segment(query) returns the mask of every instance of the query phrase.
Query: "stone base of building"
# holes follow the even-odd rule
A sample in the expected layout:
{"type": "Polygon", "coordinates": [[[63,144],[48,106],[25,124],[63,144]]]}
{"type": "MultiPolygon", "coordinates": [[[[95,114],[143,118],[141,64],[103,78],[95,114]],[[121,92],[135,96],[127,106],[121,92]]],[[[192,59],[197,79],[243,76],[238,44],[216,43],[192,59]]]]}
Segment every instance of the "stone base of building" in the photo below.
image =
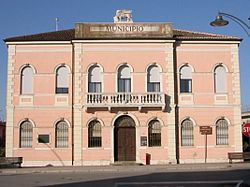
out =
{"type": "Polygon", "coordinates": [[[72,166],[72,161],[23,161],[22,166],[22,167],[41,166],[46,166],[48,167],[53,166],[72,166]]]}
{"type": "MultiPolygon", "coordinates": [[[[180,164],[191,164],[198,163],[196,164],[201,163],[205,163],[205,159],[187,159],[183,160],[181,159],[179,160],[180,164]]],[[[206,159],[206,163],[226,163],[230,161],[227,159],[206,159]]]]}

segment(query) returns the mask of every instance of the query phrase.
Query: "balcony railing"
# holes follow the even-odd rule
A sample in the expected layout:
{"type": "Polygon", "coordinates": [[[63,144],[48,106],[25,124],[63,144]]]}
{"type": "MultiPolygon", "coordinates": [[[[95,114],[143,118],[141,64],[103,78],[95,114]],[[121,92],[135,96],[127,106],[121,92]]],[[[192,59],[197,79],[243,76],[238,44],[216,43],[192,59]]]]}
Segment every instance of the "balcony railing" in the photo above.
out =
{"type": "Polygon", "coordinates": [[[108,108],[117,107],[139,107],[139,109],[142,107],[160,107],[164,108],[165,106],[165,97],[164,93],[158,92],[151,92],[149,93],[145,93],[141,94],[135,93],[119,93],[115,94],[95,93],[87,93],[85,106],[89,108],[90,107],[110,107],[108,108]]]}

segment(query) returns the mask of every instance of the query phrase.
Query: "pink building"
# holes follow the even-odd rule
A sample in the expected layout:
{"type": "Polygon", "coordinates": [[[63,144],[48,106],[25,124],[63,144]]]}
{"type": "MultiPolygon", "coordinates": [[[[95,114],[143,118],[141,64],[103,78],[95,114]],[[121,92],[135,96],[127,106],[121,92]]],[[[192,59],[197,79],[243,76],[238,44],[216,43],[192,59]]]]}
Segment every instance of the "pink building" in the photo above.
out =
{"type": "Polygon", "coordinates": [[[116,19],[116,23],[77,23],[74,29],[9,38],[5,39],[8,49],[7,129],[6,134],[6,156],[23,156],[24,166],[37,165],[106,165],[124,162],[132,162],[146,164],[146,154],[151,156],[150,164],[191,163],[203,163],[205,158],[205,136],[200,133],[200,126],[209,126],[213,133],[207,136],[207,162],[227,162],[227,152],[242,151],[239,68],[238,47],[241,39],[228,36],[174,29],[170,23],[133,23],[130,19],[127,23],[116,19]]]}

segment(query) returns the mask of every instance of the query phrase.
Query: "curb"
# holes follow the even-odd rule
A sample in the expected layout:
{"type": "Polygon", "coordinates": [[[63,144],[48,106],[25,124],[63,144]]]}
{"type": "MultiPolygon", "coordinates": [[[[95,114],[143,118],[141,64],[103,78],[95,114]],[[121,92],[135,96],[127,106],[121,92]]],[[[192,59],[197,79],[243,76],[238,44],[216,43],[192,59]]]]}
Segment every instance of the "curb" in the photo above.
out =
{"type": "Polygon", "coordinates": [[[234,164],[188,164],[164,165],[130,166],[72,166],[50,167],[41,167],[29,168],[25,167],[21,168],[12,168],[0,169],[0,175],[13,174],[19,174],[40,173],[68,173],[85,172],[89,173],[108,172],[132,172],[130,171],[137,172],[173,172],[200,171],[223,170],[249,169],[250,169],[250,163],[236,163],[234,164]]]}

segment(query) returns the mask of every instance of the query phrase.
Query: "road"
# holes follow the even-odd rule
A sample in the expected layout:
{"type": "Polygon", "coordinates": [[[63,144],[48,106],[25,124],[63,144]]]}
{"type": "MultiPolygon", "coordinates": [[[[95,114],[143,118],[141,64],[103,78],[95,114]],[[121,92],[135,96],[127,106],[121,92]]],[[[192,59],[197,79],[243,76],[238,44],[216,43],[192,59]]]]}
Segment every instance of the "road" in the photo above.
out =
{"type": "Polygon", "coordinates": [[[170,187],[174,186],[178,187],[201,186],[240,186],[239,184],[244,181],[244,186],[250,186],[250,169],[235,169],[231,170],[202,171],[158,171],[130,171],[126,170],[122,171],[105,171],[83,172],[64,172],[34,173],[12,174],[0,174],[0,187],[13,187],[18,186],[18,187],[41,186],[50,186],[67,187],[71,186],[92,187],[152,187],[170,187]]]}

